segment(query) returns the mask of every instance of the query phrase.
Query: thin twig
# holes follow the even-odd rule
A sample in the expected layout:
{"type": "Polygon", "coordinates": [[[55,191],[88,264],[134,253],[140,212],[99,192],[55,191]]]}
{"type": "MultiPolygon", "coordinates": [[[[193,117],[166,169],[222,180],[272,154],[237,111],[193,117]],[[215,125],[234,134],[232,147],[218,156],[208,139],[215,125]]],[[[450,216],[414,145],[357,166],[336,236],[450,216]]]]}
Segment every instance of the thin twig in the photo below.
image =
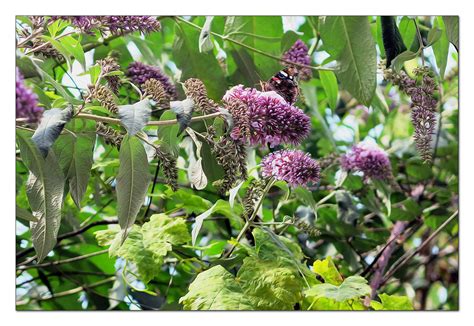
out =
{"type": "Polygon", "coordinates": [[[69,263],[78,261],[90,258],[96,256],[104,254],[108,252],[108,249],[104,249],[99,251],[75,257],[62,260],[49,262],[40,264],[32,265],[26,265],[28,266],[23,265],[17,266],[17,270],[22,271],[34,268],[38,268],[51,267],[69,263]]]}
{"type": "Polygon", "coordinates": [[[394,265],[385,275],[380,285],[381,286],[387,282],[394,274],[396,272],[410,260],[420,251],[444,229],[458,214],[458,210],[457,210],[442,224],[417,248],[407,252],[399,259],[400,263],[394,265]]]}
{"type": "Polygon", "coordinates": [[[116,278],[117,277],[113,276],[106,279],[93,283],[87,285],[83,285],[78,287],[51,295],[40,298],[36,298],[29,300],[29,299],[17,301],[16,304],[17,306],[22,305],[28,304],[32,301],[42,301],[54,299],[61,297],[67,296],[78,293],[87,289],[96,287],[115,281],[116,278]]]}

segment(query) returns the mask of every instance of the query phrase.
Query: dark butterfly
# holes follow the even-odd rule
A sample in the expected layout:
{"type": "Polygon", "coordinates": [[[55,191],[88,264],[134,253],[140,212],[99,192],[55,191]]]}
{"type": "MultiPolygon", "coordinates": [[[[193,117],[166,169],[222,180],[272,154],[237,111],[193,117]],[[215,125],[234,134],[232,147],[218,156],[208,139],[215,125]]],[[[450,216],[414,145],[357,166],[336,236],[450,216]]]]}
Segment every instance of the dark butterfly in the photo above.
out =
{"type": "Polygon", "coordinates": [[[299,89],[297,80],[298,76],[298,71],[296,67],[291,66],[279,71],[271,79],[264,83],[262,83],[262,87],[263,91],[274,91],[284,98],[286,102],[292,105],[296,102],[299,94],[299,89]]]}

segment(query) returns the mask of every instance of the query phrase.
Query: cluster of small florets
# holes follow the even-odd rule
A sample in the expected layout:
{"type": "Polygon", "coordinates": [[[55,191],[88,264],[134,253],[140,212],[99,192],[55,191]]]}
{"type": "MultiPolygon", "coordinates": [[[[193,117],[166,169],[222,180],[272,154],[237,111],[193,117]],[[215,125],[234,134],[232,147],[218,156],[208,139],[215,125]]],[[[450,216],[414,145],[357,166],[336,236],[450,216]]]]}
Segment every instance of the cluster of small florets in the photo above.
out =
{"type": "Polygon", "coordinates": [[[414,71],[419,80],[412,79],[403,71],[397,74],[390,71],[385,74],[385,78],[390,80],[395,84],[411,98],[411,109],[412,107],[411,118],[414,128],[414,139],[418,151],[425,162],[431,162],[432,158],[432,140],[436,127],[436,115],[437,101],[434,97],[436,87],[436,83],[430,74],[428,67],[423,67],[414,71]]]}
{"type": "Polygon", "coordinates": [[[264,177],[273,177],[277,180],[281,180],[286,181],[291,187],[304,186],[311,182],[317,184],[320,179],[320,167],[318,162],[311,158],[310,154],[299,150],[281,150],[269,154],[263,158],[261,163],[262,167],[262,173],[264,177]]]}
{"type": "Polygon", "coordinates": [[[268,145],[272,147],[282,144],[289,144],[296,145],[300,143],[309,135],[311,126],[310,119],[303,111],[296,107],[288,104],[281,96],[274,92],[261,92],[255,89],[249,88],[244,88],[241,84],[229,90],[224,97],[224,101],[228,101],[233,98],[239,99],[247,105],[250,124],[250,135],[249,139],[239,139],[244,142],[248,142],[253,145],[268,145]]]}
{"type": "Polygon", "coordinates": [[[122,35],[131,32],[139,31],[143,33],[148,33],[158,31],[161,26],[159,22],[155,17],[149,16],[53,16],[52,19],[55,20],[60,19],[69,21],[73,25],[82,31],[90,34],[95,28],[103,32],[108,31],[113,35],[122,35]]]}
{"type": "Polygon", "coordinates": [[[166,91],[169,95],[172,100],[177,99],[177,93],[175,85],[171,82],[170,78],[161,71],[158,67],[144,64],[140,62],[132,62],[129,66],[126,74],[131,80],[135,84],[141,86],[148,80],[153,78],[159,81],[163,86],[166,91]]]}
{"type": "MultiPolygon", "coordinates": [[[[111,56],[109,56],[105,58],[97,61],[97,62],[100,66],[103,74],[106,75],[112,72],[119,71],[120,71],[120,66],[118,63],[116,58],[111,56]]],[[[121,80],[119,76],[115,75],[107,76],[104,77],[107,82],[108,87],[116,94],[118,93],[118,90],[121,84],[121,80]]]]}
{"type": "Polygon", "coordinates": [[[352,171],[363,172],[364,178],[368,179],[369,178],[387,180],[391,178],[391,165],[387,153],[380,149],[375,144],[363,143],[359,143],[341,157],[341,165],[344,171],[352,171]]]}
{"type": "Polygon", "coordinates": [[[207,90],[205,86],[202,81],[196,78],[189,78],[184,83],[184,92],[188,98],[192,98],[196,106],[197,112],[202,112],[208,114],[215,111],[218,106],[212,100],[208,98],[207,90]]]}
{"type": "MultiPolygon", "coordinates": [[[[305,43],[301,40],[297,40],[288,51],[283,54],[282,59],[288,61],[305,65],[311,65],[311,58],[308,53],[308,48],[305,43]]],[[[311,69],[306,67],[298,67],[299,72],[298,76],[300,80],[304,80],[305,81],[311,79],[312,75],[311,69]]],[[[286,62],[283,62],[284,65],[290,65],[286,62]]]]}
{"type": "Polygon", "coordinates": [[[41,117],[43,112],[43,108],[38,106],[38,98],[36,94],[29,88],[24,84],[24,79],[21,73],[17,67],[16,72],[16,118],[24,118],[28,122],[34,123],[39,121],[41,117]]]}

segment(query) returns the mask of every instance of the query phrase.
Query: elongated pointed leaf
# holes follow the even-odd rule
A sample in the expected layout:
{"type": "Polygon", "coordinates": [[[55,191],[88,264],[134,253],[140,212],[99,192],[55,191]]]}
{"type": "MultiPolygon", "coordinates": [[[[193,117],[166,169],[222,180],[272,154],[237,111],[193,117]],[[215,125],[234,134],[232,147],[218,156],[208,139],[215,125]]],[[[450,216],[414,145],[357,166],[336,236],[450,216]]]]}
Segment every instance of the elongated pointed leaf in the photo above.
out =
{"type": "Polygon", "coordinates": [[[49,153],[45,159],[43,157],[29,136],[28,132],[22,131],[17,131],[17,138],[22,158],[28,168],[30,173],[26,186],[26,191],[28,199],[33,215],[37,220],[37,222],[30,222],[31,238],[38,257],[38,262],[42,261],[55,246],[59,229],[61,217],[61,209],[63,197],[64,185],[64,178],[53,151],[49,153]]]}
{"type": "Polygon", "coordinates": [[[68,181],[71,195],[77,207],[80,208],[80,203],[84,194],[86,191],[93,162],[93,151],[95,143],[95,134],[78,134],[74,135],[70,134],[66,134],[59,137],[54,148],[58,158],[59,163],[67,180],[68,181]]]}
{"type": "Polygon", "coordinates": [[[367,16],[331,16],[326,18],[321,27],[321,36],[326,51],[338,61],[339,66],[336,73],[341,82],[343,87],[347,90],[364,105],[369,106],[375,91],[376,83],[376,71],[377,67],[375,42],[373,38],[367,16]]]}
{"type": "Polygon", "coordinates": [[[134,223],[137,215],[144,201],[150,180],[149,167],[146,152],[140,140],[136,137],[126,135],[123,140],[120,149],[120,164],[116,188],[118,203],[117,201],[118,218],[120,226],[123,231],[123,240],[125,240],[127,233],[127,229],[131,227],[134,223]]]}
{"type": "Polygon", "coordinates": [[[22,208],[17,205],[16,208],[16,217],[17,217],[25,221],[32,222],[38,222],[38,219],[34,216],[27,210],[23,208],[22,208]]]}
{"type": "Polygon", "coordinates": [[[437,34],[439,34],[439,39],[435,42],[434,42],[432,46],[435,55],[436,61],[437,68],[438,67],[441,78],[444,78],[444,74],[446,69],[448,59],[449,49],[449,42],[448,37],[446,32],[446,28],[442,18],[437,16],[434,21],[433,29],[437,28],[441,31],[437,34]]]}
{"type": "Polygon", "coordinates": [[[150,100],[146,99],[130,105],[125,105],[119,106],[119,117],[123,126],[124,126],[128,133],[132,136],[141,131],[148,122],[150,118],[151,113],[150,100]]]}
{"type": "Polygon", "coordinates": [[[70,106],[63,110],[55,108],[54,109],[46,110],[43,114],[40,124],[35,132],[32,137],[33,142],[34,142],[44,157],[48,155],[49,150],[59,136],[65,125],[71,118],[73,113],[73,108],[74,107],[70,106]]]}

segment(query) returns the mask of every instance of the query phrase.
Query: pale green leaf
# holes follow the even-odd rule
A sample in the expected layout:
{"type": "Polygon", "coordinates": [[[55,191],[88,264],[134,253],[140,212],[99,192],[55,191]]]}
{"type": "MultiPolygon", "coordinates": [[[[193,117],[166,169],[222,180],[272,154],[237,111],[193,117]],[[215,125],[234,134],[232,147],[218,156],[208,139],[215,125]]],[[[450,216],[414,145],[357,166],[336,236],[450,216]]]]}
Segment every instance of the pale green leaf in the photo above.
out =
{"type": "Polygon", "coordinates": [[[392,310],[398,311],[409,310],[413,310],[413,307],[411,301],[407,296],[403,296],[389,295],[383,293],[378,295],[382,303],[375,301],[371,301],[371,307],[375,310],[392,310]]]}
{"type": "Polygon", "coordinates": [[[118,107],[119,117],[122,124],[130,135],[134,135],[142,130],[148,122],[150,118],[151,112],[150,99],[145,99],[131,105],[122,105],[118,107]]]}
{"type": "Polygon", "coordinates": [[[357,276],[351,276],[346,279],[338,286],[328,283],[318,284],[314,286],[310,289],[305,291],[305,296],[311,297],[315,299],[322,298],[326,298],[333,299],[338,302],[341,302],[352,299],[357,299],[366,295],[370,294],[371,289],[367,282],[363,277],[357,276]]]}
{"type": "Polygon", "coordinates": [[[326,259],[322,260],[316,260],[313,264],[313,271],[324,279],[325,283],[328,283],[334,285],[340,285],[343,281],[343,279],[333,262],[329,255],[326,259]]]}

